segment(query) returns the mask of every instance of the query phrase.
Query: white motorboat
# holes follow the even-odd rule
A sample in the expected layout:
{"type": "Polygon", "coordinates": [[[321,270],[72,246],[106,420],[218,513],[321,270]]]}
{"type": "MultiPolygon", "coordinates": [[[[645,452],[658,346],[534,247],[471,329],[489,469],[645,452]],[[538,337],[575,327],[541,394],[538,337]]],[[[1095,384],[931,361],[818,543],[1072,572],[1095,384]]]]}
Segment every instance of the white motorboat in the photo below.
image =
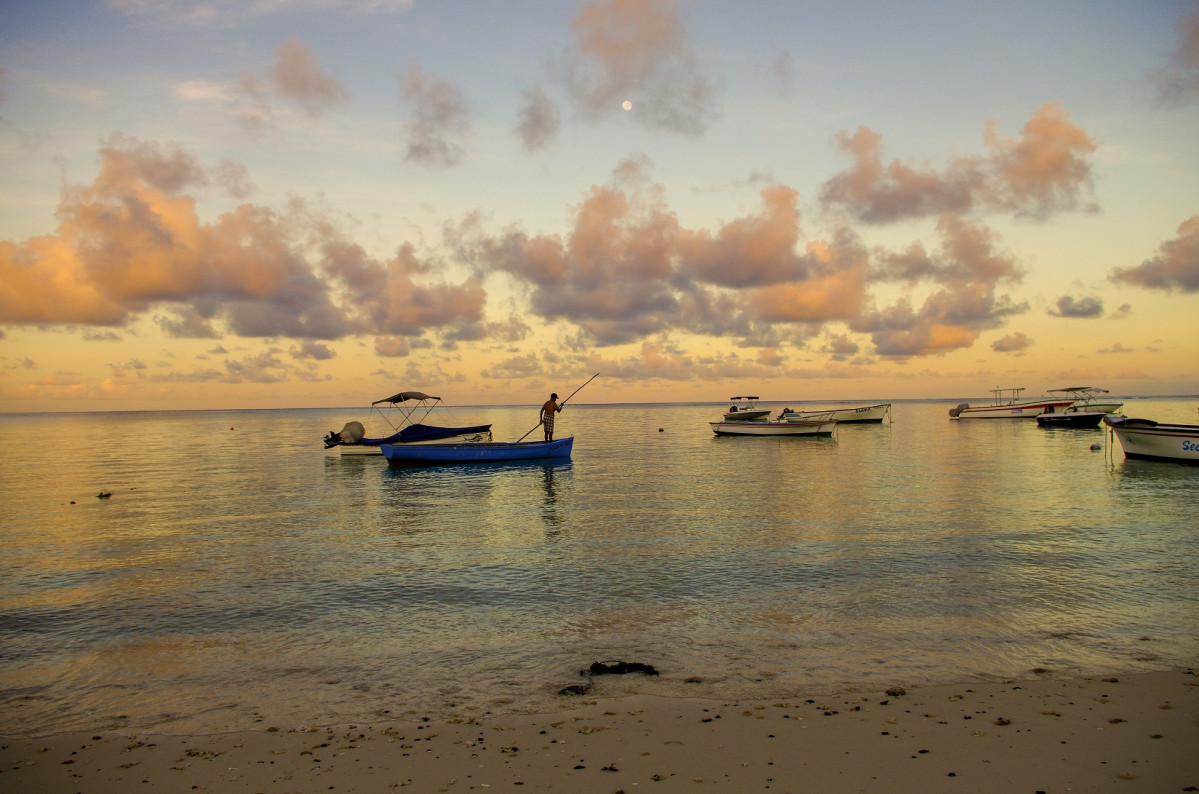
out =
{"type": "Polygon", "coordinates": [[[1127,458],[1180,462],[1199,464],[1199,425],[1169,424],[1146,419],[1108,415],[1102,420],[1119,440],[1127,458]]]}
{"type": "Polygon", "coordinates": [[[795,411],[787,407],[779,414],[779,419],[792,422],[803,421],[828,415],[830,411],[833,419],[840,423],[881,423],[890,413],[891,403],[833,409],[795,411]]]}
{"type": "Polygon", "coordinates": [[[827,415],[823,418],[800,421],[762,420],[752,421],[728,421],[710,422],[713,432],[718,435],[763,436],[831,436],[838,422],[827,415]]]}
{"type": "Polygon", "coordinates": [[[382,444],[396,445],[442,443],[477,443],[491,440],[490,424],[470,426],[444,426],[425,423],[435,409],[441,407],[441,398],[414,391],[406,391],[371,403],[371,410],[388,428],[381,437],[367,437],[363,424],[355,420],[346,423],[341,431],[332,431],[324,437],[325,449],[337,448],[342,455],[383,455],[382,444]],[[391,406],[393,413],[384,412],[379,406],[391,406]]]}
{"type": "Polygon", "coordinates": [[[770,409],[759,409],[756,404],[759,397],[755,396],[734,396],[729,399],[733,404],[724,415],[724,420],[732,422],[759,421],[769,419],[770,409]]]}
{"type": "Polygon", "coordinates": [[[1064,393],[1070,396],[1074,396],[1076,401],[1072,407],[1087,411],[1094,411],[1106,414],[1118,413],[1123,407],[1123,402],[1103,398],[1103,395],[1111,394],[1109,390],[1095,387],[1069,387],[1064,389],[1048,390],[1052,393],[1064,393]]]}
{"type": "Polygon", "coordinates": [[[1048,411],[1064,410],[1074,403],[1074,399],[1060,398],[1042,398],[1035,400],[1021,400],[1019,396],[1024,388],[994,389],[990,390],[994,396],[992,404],[988,406],[972,406],[968,403],[963,403],[949,410],[949,416],[953,419],[984,419],[1001,418],[1032,419],[1048,411]]]}

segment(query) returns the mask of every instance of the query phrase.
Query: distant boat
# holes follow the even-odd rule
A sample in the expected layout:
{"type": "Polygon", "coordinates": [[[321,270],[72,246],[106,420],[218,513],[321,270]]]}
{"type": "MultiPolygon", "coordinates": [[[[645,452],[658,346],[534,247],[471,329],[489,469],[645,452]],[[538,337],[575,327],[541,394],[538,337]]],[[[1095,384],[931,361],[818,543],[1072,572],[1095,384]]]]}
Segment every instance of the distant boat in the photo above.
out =
{"type": "Polygon", "coordinates": [[[1053,398],[1043,398],[1036,400],[1020,400],[1019,395],[1025,388],[994,389],[990,390],[994,396],[992,405],[974,407],[967,403],[963,403],[949,410],[949,416],[953,419],[1025,418],[1031,419],[1051,409],[1065,409],[1074,403],[1073,399],[1053,398]]]}
{"type": "Polygon", "coordinates": [[[1052,394],[1062,394],[1073,399],[1073,403],[1064,409],[1050,408],[1035,417],[1039,426],[1049,428],[1097,429],[1104,417],[1119,410],[1124,404],[1120,402],[1104,401],[1097,399],[1100,395],[1109,394],[1108,390],[1092,387],[1066,387],[1068,388],[1048,390],[1052,394]]]}
{"type": "Polygon", "coordinates": [[[325,449],[338,448],[341,455],[381,455],[382,444],[421,444],[440,441],[483,442],[491,440],[490,424],[470,426],[444,426],[424,423],[436,409],[441,408],[441,398],[416,391],[405,391],[371,403],[371,409],[391,431],[380,437],[365,437],[365,427],[358,421],[347,422],[341,431],[331,431],[324,439],[325,449]],[[395,410],[389,414],[378,406],[389,405],[395,410]]]}
{"type": "Polygon", "coordinates": [[[770,413],[770,409],[758,409],[755,404],[760,397],[754,396],[734,396],[729,399],[734,403],[724,415],[725,421],[756,421],[768,419],[770,413]]]}
{"type": "MultiPolygon", "coordinates": [[[[866,406],[835,409],[831,411],[831,417],[840,423],[881,423],[890,413],[891,403],[886,403],[866,406]]],[[[829,409],[821,410],[810,410],[794,411],[786,407],[780,414],[779,419],[793,422],[824,417],[830,413],[829,409]]]]}
{"type": "Polygon", "coordinates": [[[1160,423],[1147,419],[1108,415],[1102,420],[1119,440],[1127,458],[1178,462],[1199,464],[1199,425],[1191,425],[1160,423]]]}
{"type": "Polygon", "coordinates": [[[1103,398],[1102,395],[1110,394],[1110,390],[1094,387],[1069,387],[1062,389],[1048,390],[1052,393],[1068,393],[1076,396],[1075,407],[1081,407],[1080,402],[1085,404],[1085,410],[1096,411],[1107,414],[1118,413],[1123,407],[1123,402],[1103,398]]]}
{"type": "Polygon", "coordinates": [[[751,421],[722,421],[709,423],[714,433],[718,435],[759,436],[830,436],[838,423],[827,414],[822,418],[799,421],[763,420],[751,421]]]}
{"type": "Polygon", "coordinates": [[[404,467],[433,465],[498,463],[550,459],[570,459],[574,437],[567,437],[550,441],[455,443],[407,444],[382,444],[381,453],[392,467],[404,467]]]}

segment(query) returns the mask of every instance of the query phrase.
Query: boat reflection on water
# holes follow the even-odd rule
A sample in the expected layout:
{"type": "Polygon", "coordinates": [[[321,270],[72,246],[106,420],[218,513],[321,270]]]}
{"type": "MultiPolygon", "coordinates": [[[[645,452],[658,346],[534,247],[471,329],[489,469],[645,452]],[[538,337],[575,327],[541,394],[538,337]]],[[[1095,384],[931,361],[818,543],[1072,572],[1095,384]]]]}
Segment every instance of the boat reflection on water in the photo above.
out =
{"type": "Polygon", "coordinates": [[[469,499],[474,504],[533,505],[528,497],[531,491],[540,495],[537,512],[548,529],[559,530],[566,519],[560,505],[570,489],[573,466],[571,459],[496,462],[480,465],[446,465],[434,467],[389,467],[382,470],[384,487],[392,497],[392,502],[397,509],[425,512],[435,508],[439,501],[436,495],[440,493],[447,500],[469,499]]]}

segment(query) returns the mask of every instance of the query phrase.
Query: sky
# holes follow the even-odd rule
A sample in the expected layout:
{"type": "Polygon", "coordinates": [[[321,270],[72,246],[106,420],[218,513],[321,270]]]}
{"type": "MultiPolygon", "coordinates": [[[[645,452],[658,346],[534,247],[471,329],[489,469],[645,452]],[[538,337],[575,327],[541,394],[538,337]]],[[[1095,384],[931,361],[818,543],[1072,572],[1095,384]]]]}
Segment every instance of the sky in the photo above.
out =
{"type": "Polygon", "coordinates": [[[566,0],[45,0],[0,6],[0,412],[363,406],[401,390],[426,390],[453,405],[536,405],[600,375],[577,400],[591,403],[720,401],[744,393],[775,401],[955,399],[1018,386],[1029,396],[1083,384],[1125,395],[1199,394],[1199,0],[870,1],[566,0]]]}

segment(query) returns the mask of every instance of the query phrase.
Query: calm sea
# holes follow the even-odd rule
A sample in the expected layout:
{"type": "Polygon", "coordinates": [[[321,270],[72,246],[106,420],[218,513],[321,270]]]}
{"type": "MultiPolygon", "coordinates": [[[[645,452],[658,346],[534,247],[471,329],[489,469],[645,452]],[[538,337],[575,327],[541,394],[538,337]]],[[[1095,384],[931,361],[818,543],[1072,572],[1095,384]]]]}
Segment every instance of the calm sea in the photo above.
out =
{"type": "MultiPolygon", "coordinates": [[[[715,438],[708,426],[725,405],[570,405],[559,418],[557,436],[575,435],[574,458],[566,464],[390,470],[381,458],[345,458],[323,451],[320,437],[366,409],[10,415],[0,417],[0,504],[0,734],[29,735],[80,729],[194,732],[552,709],[591,661],[651,663],[662,675],[595,678],[595,693],[761,698],[1029,676],[1128,672],[1199,663],[1199,467],[1127,460],[1106,431],[1041,430],[1033,421],[950,421],[947,402],[895,402],[889,424],[839,427],[834,438],[715,438]]],[[[492,422],[497,440],[514,440],[536,425],[537,406],[453,409],[461,423],[492,422]]],[[[1195,424],[1199,399],[1128,399],[1126,414],[1195,424]]]]}

